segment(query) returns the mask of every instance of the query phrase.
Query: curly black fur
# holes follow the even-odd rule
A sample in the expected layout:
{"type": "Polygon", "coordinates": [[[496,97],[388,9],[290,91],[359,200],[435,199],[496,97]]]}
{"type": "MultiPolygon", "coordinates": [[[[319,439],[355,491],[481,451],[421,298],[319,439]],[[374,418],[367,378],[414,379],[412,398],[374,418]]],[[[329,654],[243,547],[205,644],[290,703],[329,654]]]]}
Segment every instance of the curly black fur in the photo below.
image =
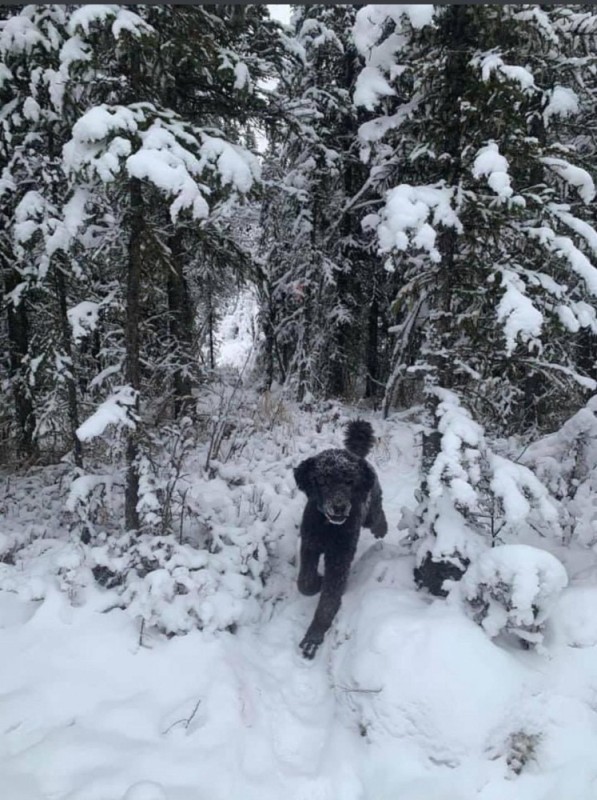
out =
{"type": "Polygon", "coordinates": [[[321,591],[320,599],[313,619],[300,645],[305,658],[313,658],[340,606],[361,528],[369,528],[378,539],[387,534],[387,523],[382,506],[382,493],[375,471],[363,458],[369,453],[374,441],[373,431],[368,421],[356,420],[348,423],[345,440],[346,449],[329,449],[302,462],[294,471],[297,486],[308,498],[301,525],[301,543],[298,588],[304,595],[313,595],[321,591]],[[322,554],[324,558],[324,576],[319,575],[318,566],[322,554]]]}

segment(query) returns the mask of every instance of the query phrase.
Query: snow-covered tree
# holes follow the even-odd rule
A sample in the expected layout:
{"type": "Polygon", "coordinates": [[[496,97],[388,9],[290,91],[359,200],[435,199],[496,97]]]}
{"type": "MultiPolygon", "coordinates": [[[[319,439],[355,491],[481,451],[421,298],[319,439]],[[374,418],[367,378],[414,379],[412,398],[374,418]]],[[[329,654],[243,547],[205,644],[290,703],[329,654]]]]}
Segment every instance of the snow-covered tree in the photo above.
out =
{"type": "Polygon", "coordinates": [[[362,64],[351,36],[357,6],[313,6],[297,8],[293,16],[295,57],[288,77],[280,82],[276,96],[284,115],[280,133],[272,135],[267,161],[267,192],[264,204],[264,278],[262,288],[262,314],[266,340],[267,379],[296,380],[298,396],[354,395],[359,391],[374,394],[379,370],[379,329],[384,299],[382,270],[361,229],[361,194],[367,173],[360,161],[357,142],[358,114],[350,99],[362,64]]]}
{"type": "Polygon", "coordinates": [[[50,433],[59,452],[72,449],[76,463],[81,465],[80,423],[105,401],[123,410],[122,416],[100,418],[125,426],[127,473],[127,528],[138,528],[139,458],[155,423],[189,411],[198,382],[204,308],[211,323],[217,314],[213,299],[230,293],[233,282],[251,273],[236,230],[239,205],[258,182],[260,164],[247,148],[254,140],[254,130],[270,117],[261,80],[272,74],[279,32],[263,7],[128,7],[98,6],[31,6],[11,8],[1,29],[2,129],[2,272],[6,323],[1,354],[8,368],[2,392],[12,393],[11,412],[4,423],[16,429],[23,450],[31,454],[39,441],[47,452],[50,433]]]}
{"type": "Polygon", "coordinates": [[[386,192],[384,209],[367,223],[376,228],[380,249],[401,274],[403,286],[395,303],[398,319],[394,373],[388,387],[387,408],[408,366],[404,353],[413,351],[411,370],[450,388],[467,390],[467,402],[485,424],[500,426],[504,420],[520,430],[548,422],[554,407],[554,388],[561,397],[575,397],[593,385],[576,362],[573,349],[565,345],[579,330],[596,326],[591,302],[595,289],[594,269],[590,261],[590,230],[582,217],[595,192],[592,177],[577,161],[573,145],[556,134],[558,122],[577,113],[580,105],[578,65],[567,69],[566,42],[561,30],[563,9],[548,13],[533,7],[456,7],[433,10],[424,6],[391,16],[378,6],[361,10],[355,35],[368,59],[355,93],[356,102],[372,108],[382,102],[382,113],[359,130],[364,150],[378,176],[378,190],[386,192]]]}
{"type": "Polygon", "coordinates": [[[2,175],[0,186],[3,222],[1,251],[10,357],[10,370],[16,418],[23,447],[30,455],[40,438],[53,439],[56,450],[72,449],[75,462],[81,465],[81,448],[75,434],[79,421],[79,403],[68,309],[73,297],[73,285],[80,279],[75,238],[84,216],[85,198],[81,193],[71,191],[62,169],[62,149],[79,109],[79,96],[67,79],[65,65],[73,54],[68,49],[68,15],[64,6],[31,6],[12,8],[0,31],[0,49],[3,103],[1,115],[1,143],[2,175]]]}
{"type": "MultiPolygon", "coordinates": [[[[385,205],[365,220],[376,232],[379,250],[403,283],[395,301],[397,320],[393,371],[387,386],[385,407],[388,411],[400,386],[416,377],[425,391],[429,427],[423,441],[424,484],[423,527],[435,534],[441,525],[440,494],[429,492],[430,477],[439,471],[440,485],[453,486],[459,459],[445,459],[446,434],[445,391],[474,413],[474,425],[491,432],[527,432],[558,423],[562,408],[579,402],[596,384],[578,355],[578,334],[596,331],[597,271],[591,260],[595,237],[586,209],[596,193],[591,175],[581,164],[574,142],[560,134],[560,124],[580,112],[586,59],[570,57],[570,10],[562,7],[549,10],[535,6],[367,6],[358,13],[354,36],[367,62],[355,89],[355,103],[378,113],[359,130],[364,155],[385,205]]],[[[489,494],[496,486],[496,460],[487,460],[489,494]]],[[[473,512],[472,506],[456,495],[450,499],[449,508],[473,512]]],[[[509,507],[503,497],[498,505],[508,521],[509,507]]],[[[440,558],[435,545],[428,552],[435,563],[440,558]]],[[[463,449],[476,445],[461,435],[463,449]]]]}
{"type": "MultiPolygon", "coordinates": [[[[214,219],[229,217],[240,197],[251,189],[260,172],[257,160],[238,143],[238,125],[228,125],[232,140],[222,132],[230,93],[245,91],[251,75],[230,48],[230,31],[223,16],[206,7],[144,9],[140,15],[121,7],[82,7],[73,13],[69,22],[71,33],[85,42],[84,55],[70,68],[85,85],[93,78],[94,88],[89,108],[73,125],[71,138],[64,149],[64,166],[73,183],[86,187],[94,199],[94,215],[100,219],[110,209],[115,210],[121,238],[114,240],[108,226],[106,240],[111,261],[125,266],[119,289],[125,312],[123,343],[125,352],[123,381],[140,399],[146,414],[152,398],[173,392],[178,402],[190,399],[189,361],[191,357],[193,321],[185,262],[189,269],[188,248],[194,247],[203,256],[214,229],[214,219]],[[107,49],[113,54],[108,70],[96,71],[107,49]]],[[[128,530],[139,527],[138,430],[128,432],[126,508],[128,530]]]]}

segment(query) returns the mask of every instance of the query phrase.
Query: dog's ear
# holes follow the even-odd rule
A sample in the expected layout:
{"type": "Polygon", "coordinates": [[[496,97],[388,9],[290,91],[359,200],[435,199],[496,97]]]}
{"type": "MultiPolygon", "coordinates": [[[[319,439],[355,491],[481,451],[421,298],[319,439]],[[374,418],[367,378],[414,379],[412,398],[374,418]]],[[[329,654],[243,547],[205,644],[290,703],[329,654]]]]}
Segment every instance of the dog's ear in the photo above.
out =
{"type": "Polygon", "coordinates": [[[294,469],[294,475],[298,488],[308,496],[313,492],[314,484],[313,476],[315,459],[314,456],[306,459],[294,469]]]}
{"type": "Polygon", "coordinates": [[[360,478],[358,488],[364,493],[371,491],[375,483],[376,476],[374,470],[368,463],[363,460],[361,464],[360,478]]]}

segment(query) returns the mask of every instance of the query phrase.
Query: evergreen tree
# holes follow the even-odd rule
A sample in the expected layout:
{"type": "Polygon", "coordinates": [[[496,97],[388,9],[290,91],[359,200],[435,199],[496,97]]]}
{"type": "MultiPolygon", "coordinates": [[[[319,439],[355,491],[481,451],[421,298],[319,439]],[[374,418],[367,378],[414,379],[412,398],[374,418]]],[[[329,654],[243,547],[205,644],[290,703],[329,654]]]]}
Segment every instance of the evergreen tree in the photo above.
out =
{"type": "MultiPolygon", "coordinates": [[[[556,70],[566,55],[558,26],[561,9],[551,15],[522,7],[440,8],[433,24],[418,29],[402,18],[390,21],[408,43],[400,52],[404,65],[367,66],[357,90],[357,101],[369,103],[382,92],[388,113],[361,127],[361,136],[372,158],[379,191],[387,191],[385,205],[375,222],[381,248],[400,272],[402,287],[395,309],[400,316],[394,374],[386,398],[388,406],[407,365],[404,353],[415,350],[414,369],[439,385],[468,391],[467,403],[484,424],[526,430],[534,424],[549,424],[555,383],[563,397],[578,398],[578,388],[590,386],[574,358],[574,349],[565,347],[566,335],[596,324],[590,301],[595,286],[576,215],[594,196],[593,182],[587,171],[573,164],[573,146],[553,136],[552,123],[577,111],[580,99],[573,88],[557,83],[568,73],[556,70]],[[393,68],[395,88],[383,76],[393,68]]],[[[377,44],[369,60],[372,64],[384,45],[377,44]]]]}
{"type": "MultiPolygon", "coordinates": [[[[108,32],[118,30],[119,15],[125,14],[124,43],[111,43],[117,57],[111,61],[110,73],[95,77],[95,100],[104,99],[78,120],[65,152],[68,169],[76,181],[90,187],[98,198],[95,213],[117,206],[125,244],[118,243],[111,259],[123,258],[127,278],[122,290],[126,314],[124,330],[125,379],[135,398],[141,393],[149,402],[163,391],[162,376],[172,381],[177,410],[189,399],[193,334],[187,275],[183,266],[188,247],[199,245],[204,256],[205,242],[214,236],[214,218],[228,219],[239,196],[249,190],[258,174],[258,163],[248,152],[222,135],[221,127],[230,104],[230,93],[244,88],[248,75],[230,49],[230,27],[211,7],[165,8],[143,11],[144,17],[122,10],[94,13],[92,8],[80,10],[71,23],[73,31],[85,36],[96,57],[79,62],[84,78],[95,74],[95,60],[101,61],[108,32]],[[127,42],[132,35],[137,41],[136,48],[127,42]],[[190,109],[201,104],[201,113],[190,109]],[[189,30],[197,33],[189,39],[189,30]]],[[[136,426],[127,436],[126,528],[139,528],[139,431],[136,426]]],[[[140,410],[136,399],[128,414],[135,418],[140,410]]],[[[229,124],[228,133],[238,138],[238,129],[229,124]]]]}
{"type": "MultiPolygon", "coordinates": [[[[569,57],[566,29],[570,11],[562,8],[546,11],[535,6],[439,6],[432,21],[429,7],[369,7],[360,11],[355,36],[368,61],[354,93],[357,103],[383,112],[359,130],[378,190],[385,193],[385,207],[367,223],[376,229],[380,248],[403,283],[394,305],[398,319],[393,371],[386,391],[386,413],[401,384],[415,373],[423,385],[428,413],[428,433],[423,437],[424,501],[420,511],[422,527],[436,536],[450,507],[473,515],[480,511],[478,494],[458,490],[460,480],[483,485],[479,463],[484,462],[487,488],[496,494],[498,461],[476,451],[482,436],[474,425],[499,433],[525,432],[557,424],[561,408],[580,404],[584,392],[596,386],[584,369],[573,342],[582,329],[594,332],[597,271],[588,258],[594,233],[584,210],[596,194],[590,174],[576,163],[574,143],[557,135],[558,122],[580,111],[583,62],[569,57]],[[456,440],[453,425],[466,418],[459,405],[472,410],[476,423],[464,423],[456,440]]],[[[435,543],[427,553],[435,562],[442,556],[435,543]]],[[[423,583],[434,582],[432,569],[419,574],[423,583]]]]}
{"type": "Polygon", "coordinates": [[[74,203],[62,169],[61,151],[78,110],[78,100],[64,74],[62,49],[68,39],[66,10],[59,5],[12,7],[3,26],[0,39],[3,105],[1,114],[2,204],[3,227],[1,252],[7,322],[9,371],[20,442],[24,453],[33,456],[39,439],[51,437],[57,450],[72,449],[75,462],[81,466],[81,447],[75,433],[79,423],[79,406],[68,312],[77,271],[76,250],[72,248],[73,234],[80,220],[81,209],[74,203]],[[60,418],[66,419],[64,429],[60,424],[60,418]]]}
{"type": "Polygon", "coordinates": [[[269,189],[264,202],[265,271],[262,289],[268,382],[275,376],[296,381],[298,396],[354,396],[359,393],[375,394],[379,369],[379,333],[384,274],[361,228],[363,185],[368,174],[359,159],[357,138],[358,115],[350,100],[361,65],[351,34],[357,6],[313,6],[296,8],[293,19],[296,55],[289,78],[281,83],[277,94],[284,113],[284,127],[271,137],[267,178],[269,189]]]}
{"type": "Polygon", "coordinates": [[[259,164],[244,145],[254,141],[253,131],[270,118],[261,81],[273,73],[278,31],[263,7],[127,7],[115,6],[30,6],[11,9],[1,32],[2,121],[2,270],[7,322],[3,350],[8,376],[3,391],[12,393],[12,416],[23,451],[32,454],[41,438],[51,432],[59,448],[72,450],[76,464],[81,465],[81,440],[103,429],[106,409],[117,407],[127,430],[127,528],[139,528],[139,462],[154,421],[188,411],[199,378],[197,338],[204,326],[195,313],[209,305],[211,325],[217,315],[212,300],[232,276],[246,274],[248,257],[238,243],[234,225],[240,203],[259,178],[259,164]],[[80,429],[80,417],[92,413],[91,422],[80,429]]]}

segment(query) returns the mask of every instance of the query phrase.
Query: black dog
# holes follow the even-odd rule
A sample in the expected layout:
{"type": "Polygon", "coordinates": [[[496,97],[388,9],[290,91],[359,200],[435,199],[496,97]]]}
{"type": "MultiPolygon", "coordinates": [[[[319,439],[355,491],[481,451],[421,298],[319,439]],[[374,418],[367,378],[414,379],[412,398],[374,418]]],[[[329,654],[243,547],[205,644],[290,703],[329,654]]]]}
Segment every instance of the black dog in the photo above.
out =
{"type": "Polygon", "coordinates": [[[321,590],[321,596],[313,619],[300,645],[304,658],[313,658],[340,606],[361,527],[369,528],[378,539],[387,534],[387,523],[382,506],[382,493],[375,471],[365,459],[373,444],[374,439],[371,425],[362,419],[348,423],[345,439],[345,449],[329,449],[302,462],[294,471],[297,486],[308,498],[301,525],[300,568],[298,578],[298,590],[305,595],[314,595],[321,590]],[[324,555],[324,576],[317,573],[320,555],[324,555]]]}

